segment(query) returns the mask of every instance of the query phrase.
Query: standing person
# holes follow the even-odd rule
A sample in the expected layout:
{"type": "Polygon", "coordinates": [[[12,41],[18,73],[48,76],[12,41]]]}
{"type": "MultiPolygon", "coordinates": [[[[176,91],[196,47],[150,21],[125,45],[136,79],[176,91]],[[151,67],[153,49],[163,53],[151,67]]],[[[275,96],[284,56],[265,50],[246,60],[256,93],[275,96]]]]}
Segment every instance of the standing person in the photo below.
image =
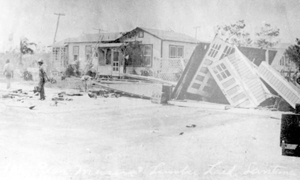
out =
{"type": "Polygon", "coordinates": [[[48,82],[49,80],[49,78],[48,78],[46,73],[42,65],[43,65],[43,60],[41,59],[38,60],[39,70],[39,80],[40,96],[40,100],[45,100],[45,94],[44,85],[47,79],[48,82]]]}
{"type": "Polygon", "coordinates": [[[7,81],[7,89],[9,89],[11,84],[11,78],[13,78],[13,68],[11,64],[9,59],[7,59],[6,64],[5,64],[3,69],[3,73],[6,77],[7,81]]]}

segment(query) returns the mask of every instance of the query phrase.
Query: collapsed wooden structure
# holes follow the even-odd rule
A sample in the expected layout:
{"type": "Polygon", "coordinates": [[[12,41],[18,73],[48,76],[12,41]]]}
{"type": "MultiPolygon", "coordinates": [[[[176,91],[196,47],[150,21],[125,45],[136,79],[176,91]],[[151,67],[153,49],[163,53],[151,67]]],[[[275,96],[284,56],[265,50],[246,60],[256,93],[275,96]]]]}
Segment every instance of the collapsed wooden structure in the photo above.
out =
{"type": "Polygon", "coordinates": [[[247,54],[243,53],[244,49],[240,50],[239,48],[225,42],[216,38],[208,47],[204,46],[197,46],[186,67],[181,77],[172,94],[173,100],[179,100],[188,99],[199,100],[229,104],[236,107],[256,107],[269,98],[279,95],[281,97],[293,107],[300,102],[300,90],[294,85],[286,80],[282,75],[269,65],[270,59],[274,58],[276,53],[267,51],[267,58],[260,60],[253,58],[253,54],[247,54]],[[248,59],[247,55],[251,55],[252,60],[248,59]],[[271,54],[273,58],[269,58],[271,54]]]}

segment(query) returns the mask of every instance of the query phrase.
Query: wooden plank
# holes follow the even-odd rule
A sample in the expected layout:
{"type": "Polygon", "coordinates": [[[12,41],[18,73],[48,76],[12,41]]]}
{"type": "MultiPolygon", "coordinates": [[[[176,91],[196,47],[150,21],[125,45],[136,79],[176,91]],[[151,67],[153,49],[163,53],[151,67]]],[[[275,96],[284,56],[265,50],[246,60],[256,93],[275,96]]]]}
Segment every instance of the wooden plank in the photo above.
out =
{"type": "Polygon", "coordinates": [[[121,84],[107,84],[95,83],[95,84],[108,89],[126,94],[136,96],[150,99],[152,96],[153,92],[162,92],[162,85],[160,84],[145,83],[141,83],[121,84]]]}
{"type": "Polygon", "coordinates": [[[225,109],[229,106],[227,105],[225,105],[212,103],[201,101],[191,101],[193,100],[185,101],[178,101],[172,100],[167,102],[169,103],[167,104],[170,104],[183,107],[190,107],[199,108],[208,109],[223,110],[227,110],[225,109]]]}
{"type": "Polygon", "coordinates": [[[269,65],[266,62],[262,62],[259,67],[258,69],[258,73],[261,78],[269,85],[283,98],[293,107],[295,107],[296,103],[300,103],[300,90],[293,84],[288,82],[282,75],[269,65]]]}
{"type": "Polygon", "coordinates": [[[175,82],[167,81],[152,77],[146,76],[135,75],[123,73],[121,73],[122,76],[132,78],[144,80],[150,81],[157,82],[170,85],[175,86],[176,86],[177,83],[175,82]]]}

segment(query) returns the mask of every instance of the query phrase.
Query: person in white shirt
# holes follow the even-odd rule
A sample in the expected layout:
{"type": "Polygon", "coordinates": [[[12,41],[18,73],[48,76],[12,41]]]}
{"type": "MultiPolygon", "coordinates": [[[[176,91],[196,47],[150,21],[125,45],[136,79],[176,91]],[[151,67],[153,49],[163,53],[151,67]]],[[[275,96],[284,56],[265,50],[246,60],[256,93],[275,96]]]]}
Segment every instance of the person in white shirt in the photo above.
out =
{"type": "Polygon", "coordinates": [[[12,64],[11,64],[9,59],[7,59],[6,64],[5,64],[3,69],[3,73],[5,76],[7,80],[7,89],[9,89],[11,85],[11,78],[13,78],[13,69],[12,64]]]}

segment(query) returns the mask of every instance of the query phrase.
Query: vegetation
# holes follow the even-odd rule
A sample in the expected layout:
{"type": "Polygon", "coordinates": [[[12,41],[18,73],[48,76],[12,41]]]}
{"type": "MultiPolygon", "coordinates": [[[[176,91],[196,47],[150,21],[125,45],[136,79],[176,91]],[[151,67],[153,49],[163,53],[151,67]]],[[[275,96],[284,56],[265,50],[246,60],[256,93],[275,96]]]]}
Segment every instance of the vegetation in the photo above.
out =
{"type": "Polygon", "coordinates": [[[67,68],[66,69],[65,74],[64,72],[64,77],[68,77],[75,76],[77,77],[81,75],[80,70],[79,72],[79,68],[80,64],[78,60],[75,64],[69,64],[67,68]]]}
{"type": "Polygon", "coordinates": [[[20,61],[19,63],[22,67],[23,63],[22,60],[22,56],[26,54],[34,54],[34,50],[30,47],[32,46],[36,46],[36,43],[30,42],[29,41],[27,38],[22,38],[20,41],[20,61]]]}
{"type": "Polygon", "coordinates": [[[227,42],[238,46],[243,45],[248,45],[252,43],[252,41],[250,37],[250,34],[244,30],[246,26],[244,20],[240,20],[236,22],[236,23],[228,25],[216,26],[215,31],[215,36],[227,42]]]}
{"type": "Polygon", "coordinates": [[[137,67],[142,65],[145,64],[143,55],[142,46],[139,42],[135,41],[122,46],[121,49],[125,57],[127,57],[125,61],[125,64],[126,66],[131,65],[134,67],[137,67]]]}
{"type": "Polygon", "coordinates": [[[259,32],[255,33],[256,38],[253,40],[250,38],[255,36],[253,36],[245,30],[246,24],[244,20],[240,20],[236,22],[237,23],[227,25],[217,26],[216,25],[215,32],[215,36],[229,43],[233,44],[237,46],[248,46],[254,44],[258,47],[263,48],[267,48],[271,47],[275,45],[279,42],[278,38],[280,33],[280,29],[272,27],[270,23],[266,23],[261,27],[259,32]]]}
{"type": "Polygon", "coordinates": [[[286,54],[291,61],[295,62],[295,63],[300,70],[300,39],[296,38],[296,44],[289,46],[285,53],[286,53],[286,54]]]}
{"type": "Polygon", "coordinates": [[[255,43],[258,47],[265,48],[273,47],[275,45],[279,42],[278,37],[280,33],[280,32],[279,28],[275,28],[270,25],[272,24],[266,23],[265,23],[263,27],[262,26],[260,32],[256,33],[256,35],[258,38],[255,43]]]}

